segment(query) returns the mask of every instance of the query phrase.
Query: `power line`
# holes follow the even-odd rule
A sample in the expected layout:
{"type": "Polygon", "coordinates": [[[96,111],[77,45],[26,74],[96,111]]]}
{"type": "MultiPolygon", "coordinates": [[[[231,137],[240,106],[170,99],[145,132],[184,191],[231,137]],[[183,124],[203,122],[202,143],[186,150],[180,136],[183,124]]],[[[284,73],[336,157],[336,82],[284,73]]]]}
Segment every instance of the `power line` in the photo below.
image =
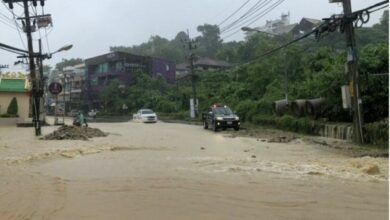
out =
{"type": "Polygon", "coordinates": [[[23,39],[21,33],[21,29],[23,32],[22,26],[21,28],[17,22],[17,18],[16,20],[17,17],[13,11],[14,10],[9,9],[5,3],[3,2],[2,2],[7,10],[12,14],[13,18],[13,19],[8,18],[15,24],[13,25],[15,25],[18,32],[19,37],[24,49],[26,49],[26,46],[23,39]]]}
{"type": "Polygon", "coordinates": [[[257,3],[240,17],[228,25],[223,28],[222,31],[222,32],[226,32],[227,31],[235,25],[243,20],[244,20],[256,13],[262,9],[268,4],[273,1],[271,0],[259,0],[257,3]]]}
{"type": "MultiPolygon", "coordinates": [[[[250,17],[246,19],[241,21],[241,22],[237,24],[235,28],[239,27],[237,26],[247,26],[252,24],[257,21],[261,18],[263,17],[274,9],[285,1],[286,0],[278,0],[278,1],[271,5],[267,8],[262,11],[254,16],[255,17],[250,17]]],[[[227,31],[225,32],[229,32],[233,30],[234,29],[231,29],[227,31]]],[[[241,29],[240,27],[238,28],[241,29]]]]}
{"type": "Polygon", "coordinates": [[[382,7],[371,11],[368,12],[371,13],[384,9],[385,9],[389,7],[389,5],[386,5],[382,7]]]}
{"type": "Polygon", "coordinates": [[[272,11],[274,9],[285,1],[286,0],[279,0],[279,1],[272,5],[267,9],[269,11],[267,11],[263,14],[259,14],[255,17],[249,21],[251,23],[247,23],[244,25],[250,25],[257,21],[265,15],[272,11]]]}
{"type": "Polygon", "coordinates": [[[227,21],[237,13],[251,1],[252,0],[248,0],[243,4],[236,10],[230,15],[228,17],[218,24],[218,26],[219,26],[226,22],[227,21]]]}
{"type": "Polygon", "coordinates": [[[8,27],[14,30],[18,30],[12,25],[11,26],[7,20],[4,20],[4,18],[0,18],[0,22],[7,26],[8,27]]]}
{"type": "MultiPolygon", "coordinates": [[[[252,18],[249,22],[244,24],[243,26],[247,26],[252,24],[257,21],[261,18],[263,17],[274,9],[285,1],[286,0],[279,0],[279,1],[275,3],[268,8],[264,11],[261,12],[263,13],[259,13],[256,17],[252,18]]],[[[241,31],[241,28],[240,28],[231,34],[223,38],[224,39],[226,39],[233,36],[241,31]]]]}
{"type": "Polygon", "coordinates": [[[10,23],[13,25],[13,19],[12,19],[7,16],[2,12],[0,10],[0,15],[10,23]]]}
{"type": "Polygon", "coordinates": [[[24,50],[11,46],[1,43],[0,44],[0,48],[1,48],[10,52],[18,54],[24,54],[28,52],[29,51],[24,50]]]}
{"type": "MultiPolygon", "coordinates": [[[[261,58],[269,55],[279,50],[287,47],[310,36],[310,35],[315,34],[316,40],[320,39],[322,32],[332,32],[336,30],[331,26],[335,24],[333,23],[341,24],[340,20],[347,19],[351,19],[346,17],[346,15],[342,16],[344,17],[340,17],[336,18],[337,17],[333,16],[329,19],[322,19],[326,21],[324,21],[318,26],[311,31],[303,35],[302,36],[287,43],[272,49],[264,53],[252,60],[245,63],[238,65],[241,66],[246,65],[259,60],[261,58]],[[334,21],[330,21],[333,17],[334,21]]],[[[376,10],[368,11],[370,9],[381,6],[384,4],[388,3],[388,0],[381,2],[374,5],[361,10],[356,11],[351,14],[351,17],[353,17],[356,19],[361,19],[359,15],[367,11],[368,13],[374,12],[379,10],[376,10]]],[[[364,22],[366,23],[369,21],[367,20],[364,22]]]]}

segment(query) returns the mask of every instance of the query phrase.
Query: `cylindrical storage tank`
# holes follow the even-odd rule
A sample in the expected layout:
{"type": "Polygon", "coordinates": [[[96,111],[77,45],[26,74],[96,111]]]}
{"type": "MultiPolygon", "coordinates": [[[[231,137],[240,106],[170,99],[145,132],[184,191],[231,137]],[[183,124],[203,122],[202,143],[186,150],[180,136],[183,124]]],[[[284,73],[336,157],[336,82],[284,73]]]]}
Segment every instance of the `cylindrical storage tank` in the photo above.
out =
{"type": "Polygon", "coordinates": [[[298,99],[300,100],[296,100],[291,103],[291,110],[294,116],[299,117],[301,117],[305,115],[306,101],[308,100],[302,99],[298,99]]]}
{"type": "Polygon", "coordinates": [[[289,104],[288,100],[284,99],[282,100],[278,100],[273,102],[272,105],[273,110],[276,115],[281,116],[285,114],[288,110],[289,106],[289,104]]]}
{"type": "Polygon", "coordinates": [[[325,99],[323,98],[318,98],[314,99],[308,100],[306,102],[306,111],[307,115],[313,118],[313,119],[317,119],[318,117],[322,115],[323,111],[323,109],[322,108],[325,101],[325,99]]]}

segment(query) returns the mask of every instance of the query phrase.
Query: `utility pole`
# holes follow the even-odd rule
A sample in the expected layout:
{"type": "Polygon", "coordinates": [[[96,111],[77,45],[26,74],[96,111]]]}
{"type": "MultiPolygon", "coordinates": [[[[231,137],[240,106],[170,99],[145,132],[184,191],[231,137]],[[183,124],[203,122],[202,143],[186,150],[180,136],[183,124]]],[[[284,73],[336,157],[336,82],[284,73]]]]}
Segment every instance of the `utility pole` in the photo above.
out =
{"type": "Polygon", "coordinates": [[[30,74],[32,85],[32,103],[33,119],[33,123],[35,130],[35,135],[40,137],[41,133],[41,127],[39,118],[40,108],[39,110],[40,104],[40,100],[41,96],[39,79],[37,77],[36,72],[36,68],[34,59],[33,44],[32,38],[31,21],[29,13],[29,7],[28,0],[23,0],[24,11],[25,17],[26,27],[26,31],[28,47],[28,54],[29,60],[30,74]]]}
{"type": "Polygon", "coordinates": [[[195,119],[196,118],[198,114],[198,103],[197,98],[196,83],[196,79],[194,65],[195,55],[192,51],[195,49],[196,49],[195,41],[191,39],[190,40],[189,32],[187,29],[188,41],[188,45],[189,55],[188,57],[190,65],[191,77],[192,88],[193,96],[194,115],[195,119]]]}
{"type": "MultiPolygon", "coordinates": [[[[22,5],[24,9],[24,18],[18,18],[19,20],[23,20],[24,30],[26,32],[28,48],[28,51],[26,51],[28,54],[30,74],[30,78],[32,85],[32,104],[33,124],[35,131],[35,136],[40,136],[41,132],[40,115],[41,101],[43,94],[43,78],[42,74],[37,74],[35,59],[37,56],[37,63],[40,67],[40,73],[42,73],[42,61],[43,57],[40,44],[40,50],[39,54],[34,53],[33,46],[32,33],[31,18],[35,19],[34,22],[34,32],[35,30],[35,21],[38,21],[38,28],[47,26],[51,21],[50,15],[42,16],[30,16],[29,9],[29,2],[32,2],[33,7],[36,7],[38,0],[2,0],[7,3],[12,11],[14,3],[22,2],[22,5]]],[[[45,0],[39,0],[41,6],[43,7],[45,0]]],[[[25,51],[15,48],[14,49],[15,51],[19,51],[24,53],[25,51]]],[[[23,58],[26,56],[20,56],[23,58]]]]}
{"type": "Polygon", "coordinates": [[[354,28],[353,23],[351,4],[351,0],[330,0],[330,3],[342,2],[343,6],[345,25],[344,29],[346,37],[347,55],[346,72],[349,78],[349,86],[351,97],[351,105],[353,117],[353,130],[354,136],[353,138],[355,143],[360,144],[364,144],[363,129],[362,101],[360,95],[359,79],[358,66],[358,62],[356,44],[354,28]]]}
{"type": "Polygon", "coordinates": [[[40,38],[38,42],[39,44],[39,55],[37,58],[37,63],[39,66],[39,86],[38,88],[40,96],[38,97],[40,98],[39,105],[39,109],[37,109],[43,112],[39,112],[39,113],[38,117],[39,121],[44,122],[45,120],[45,112],[43,111],[44,109],[44,98],[43,98],[45,82],[44,83],[43,68],[43,62],[42,45],[42,41],[40,38]],[[42,117],[42,121],[39,117],[39,115],[43,116],[42,117]],[[40,114],[41,113],[42,113],[44,114],[40,114]]]}

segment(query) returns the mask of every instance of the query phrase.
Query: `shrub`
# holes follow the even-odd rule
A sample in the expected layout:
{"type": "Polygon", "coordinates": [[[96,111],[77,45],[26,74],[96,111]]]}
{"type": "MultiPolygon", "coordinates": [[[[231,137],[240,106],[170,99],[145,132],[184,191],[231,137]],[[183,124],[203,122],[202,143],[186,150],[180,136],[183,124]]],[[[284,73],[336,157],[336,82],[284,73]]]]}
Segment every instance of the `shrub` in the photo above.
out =
{"type": "Polygon", "coordinates": [[[363,131],[365,142],[371,144],[384,146],[388,146],[389,142],[389,138],[388,134],[389,130],[389,126],[388,119],[383,121],[373,123],[365,124],[363,128],[363,131]]]}
{"type": "Polygon", "coordinates": [[[307,118],[294,118],[293,116],[287,115],[286,115],[282,117],[278,117],[267,115],[256,115],[258,116],[254,116],[253,121],[256,124],[266,126],[271,126],[279,129],[308,134],[318,134],[319,129],[322,125],[319,122],[313,121],[307,118]]]}
{"type": "Polygon", "coordinates": [[[11,101],[8,107],[7,112],[8,115],[17,115],[18,113],[18,106],[17,101],[15,96],[11,101]]]}
{"type": "Polygon", "coordinates": [[[171,113],[176,111],[176,106],[174,102],[164,99],[163,99],[159,101],[156,108],[157,108],[158,111],[166,113],[171,113]]]}

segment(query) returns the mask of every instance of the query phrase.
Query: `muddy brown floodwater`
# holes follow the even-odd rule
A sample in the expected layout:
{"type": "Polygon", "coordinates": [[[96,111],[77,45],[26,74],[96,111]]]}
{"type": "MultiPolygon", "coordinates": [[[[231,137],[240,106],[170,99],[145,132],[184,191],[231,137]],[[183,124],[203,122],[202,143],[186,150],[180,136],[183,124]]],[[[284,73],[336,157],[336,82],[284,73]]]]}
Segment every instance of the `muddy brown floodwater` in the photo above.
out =
{"type": "MultiPolygon", "coordinates": [[[[306,142],[299,138],[286,143],[270,143],[259,138],[232,136],[231,131],[214,133],[210,130],[204,130],[199,126],[166,123],[146,124],[129,122],[125,123],[89,124],[111,134],[106,137],[94,138],[88,141],[57,140],[49,141],[36,139],[31,128],[0,127],[0,219],[52,219],[56,220],[75,219],[170,219],[208,219],[213,220],[240,219],[352,219],[388,219],[388,159],[367,157],[355,158],[313,143],[306,142]]],[[[45,127],[42,133],[47,134],[53,131],[57,127],[45,127]]]]}

